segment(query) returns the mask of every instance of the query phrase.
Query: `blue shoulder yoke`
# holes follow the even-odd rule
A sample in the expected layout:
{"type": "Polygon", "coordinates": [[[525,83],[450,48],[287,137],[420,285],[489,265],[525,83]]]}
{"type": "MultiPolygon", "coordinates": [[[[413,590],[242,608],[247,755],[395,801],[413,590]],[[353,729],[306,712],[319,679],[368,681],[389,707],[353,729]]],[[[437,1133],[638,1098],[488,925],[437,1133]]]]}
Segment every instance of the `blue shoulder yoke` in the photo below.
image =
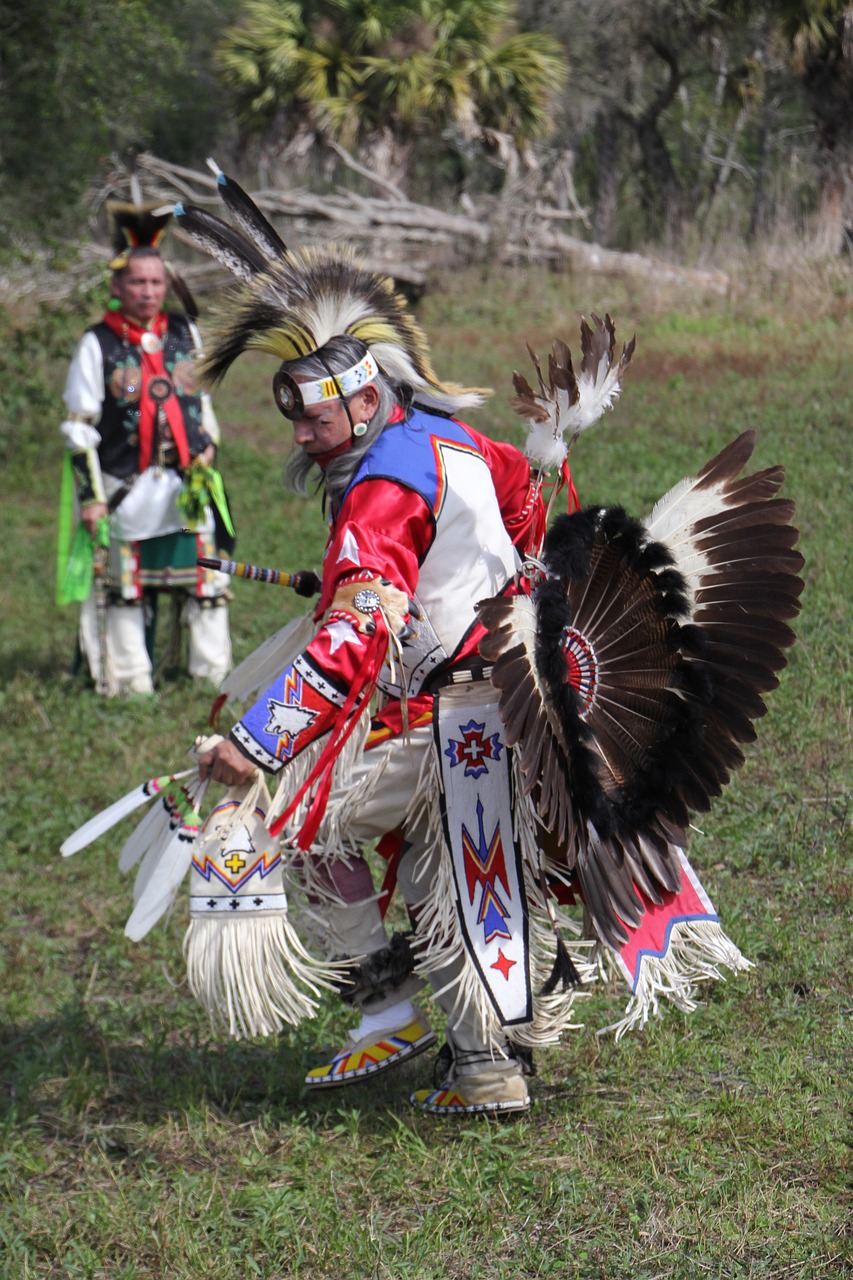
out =
{"type": "Polygon", "coordinates": [[[406,419],[386,427],[374,444],[365,455],[347,491],[365,479],[387,479],[403,484],[421,495],[435,514],[441,487],[438,462],[433,444],[436,439],[477,451],[475,442],[464,425],[452,418],[432,414],[414,408],[406,419]]]}

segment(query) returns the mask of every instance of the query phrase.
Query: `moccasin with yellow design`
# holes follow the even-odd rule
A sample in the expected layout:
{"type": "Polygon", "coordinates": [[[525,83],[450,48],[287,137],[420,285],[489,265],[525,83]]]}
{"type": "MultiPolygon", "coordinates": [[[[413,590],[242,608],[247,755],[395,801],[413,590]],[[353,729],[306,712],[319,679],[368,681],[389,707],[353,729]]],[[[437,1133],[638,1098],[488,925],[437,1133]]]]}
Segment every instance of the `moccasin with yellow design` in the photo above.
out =
{"type": "Polygon", "coordinates": [[[312,1069],[304,1079],[308,1087],[332,1087],[358,1082],[401,1064],[432,1046],[437,1039],[425,1017],[421,1016],[402,1027],[349,1043],[329,1062],[312,1069]]]}
{"type": "Polygon", "coordinates": [[[530,1107],[530,1097],[525,1078],[519,1074],[462,1078],[435,1089],[418,1090],[410,1096],[412,1104],[421,1110],[437,1115],[466,1115],[480,1113],[498,1113],[527,1111],[530,1107]]]}

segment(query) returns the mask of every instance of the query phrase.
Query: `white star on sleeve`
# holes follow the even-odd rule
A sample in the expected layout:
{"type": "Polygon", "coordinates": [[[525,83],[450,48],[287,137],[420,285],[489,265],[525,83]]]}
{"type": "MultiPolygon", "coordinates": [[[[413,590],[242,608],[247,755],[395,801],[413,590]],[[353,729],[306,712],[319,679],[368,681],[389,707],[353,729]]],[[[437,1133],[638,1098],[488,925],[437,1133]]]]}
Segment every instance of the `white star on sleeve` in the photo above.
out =
{"type": "Polygon", "coordinates": [[[362,646],[363,642],[360,634],[353,623],[344,619],[340,619],[327,625],[326,629],[330,637],[330,652],[333,654],[346,643],[362,646]]]}
{"type": "Polygon", "coordinates": [[[344,535],[336,563],[340,563],[347,560],[357,567],[361,567],[360,550],[357,540],[351,529],[347,529],[344,535]]]}

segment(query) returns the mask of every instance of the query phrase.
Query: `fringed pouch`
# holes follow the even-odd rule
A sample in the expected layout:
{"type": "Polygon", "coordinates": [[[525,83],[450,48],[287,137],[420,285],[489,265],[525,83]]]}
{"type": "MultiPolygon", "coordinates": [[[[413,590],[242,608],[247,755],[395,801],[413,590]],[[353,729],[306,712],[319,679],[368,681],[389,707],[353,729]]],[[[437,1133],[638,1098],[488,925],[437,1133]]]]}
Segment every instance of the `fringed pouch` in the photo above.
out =
{"type": "Polygon", "coordinates": [[[273,1034],[316,1014],[322,988],[337,989],[337,967],[317,961],[303,946],[289,919],[279,844],[265,826],[270,800],[264,781],[230,789],[205,822],[193,855],[190,880],[190,922],[183,945],[190,989],[209,1014],[212,1024],[236,1038],[273,1034]]]}

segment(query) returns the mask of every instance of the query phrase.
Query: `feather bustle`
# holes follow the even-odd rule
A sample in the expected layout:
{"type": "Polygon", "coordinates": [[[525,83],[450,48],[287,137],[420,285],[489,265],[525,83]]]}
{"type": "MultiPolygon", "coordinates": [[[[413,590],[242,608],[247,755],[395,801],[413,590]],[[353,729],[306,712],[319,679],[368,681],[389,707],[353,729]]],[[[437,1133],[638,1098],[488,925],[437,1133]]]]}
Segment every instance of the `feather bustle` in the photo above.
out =
{"type": "Polygon", "coordinates": [[[720,451],[697,472],[695,479],[696,487],[707,488],[713,486],[718,486],[727,481],[734,481],[742,472],[752,456],[756,446],[758,434],[754,428],[743,432],[720,451]]]}
{"type": "MultiPolygon", "coordinates": [[[[496,664],[493,675],[525,775],[525,784],[545,824],[560,825],[555,857],[577,872],[585,903],[600,937],[617,946],[637,909],[632,884],[650,897],[680,886],[679,848],[692,813],[705,811],[743,761],[743,745],[755,738],[755,722],[767,711],[764,696],[775,688],[794,634],[787,622],[799,612],[802,581],[793,503],[776,497],[785,472],[777,467],[741,477],[755,444],[755,433],[745,433],[658,503],[643,527],[616,509],[595,509],[558,520],[547,535],[543,557],[550,573],[532,604],[485,602],[479,613],[489,632],[480,651],[496,664]],[[578,637],[579,678],[587,703],[567,684],[563,638],[578,637]]],[[[591,329],[585,340],[587,367],[600,362],[609,342],[606,329],[596,337],[591,329]]],[[[553,353],[548,376],[556,386],[561,355],[553,353]]]]}

